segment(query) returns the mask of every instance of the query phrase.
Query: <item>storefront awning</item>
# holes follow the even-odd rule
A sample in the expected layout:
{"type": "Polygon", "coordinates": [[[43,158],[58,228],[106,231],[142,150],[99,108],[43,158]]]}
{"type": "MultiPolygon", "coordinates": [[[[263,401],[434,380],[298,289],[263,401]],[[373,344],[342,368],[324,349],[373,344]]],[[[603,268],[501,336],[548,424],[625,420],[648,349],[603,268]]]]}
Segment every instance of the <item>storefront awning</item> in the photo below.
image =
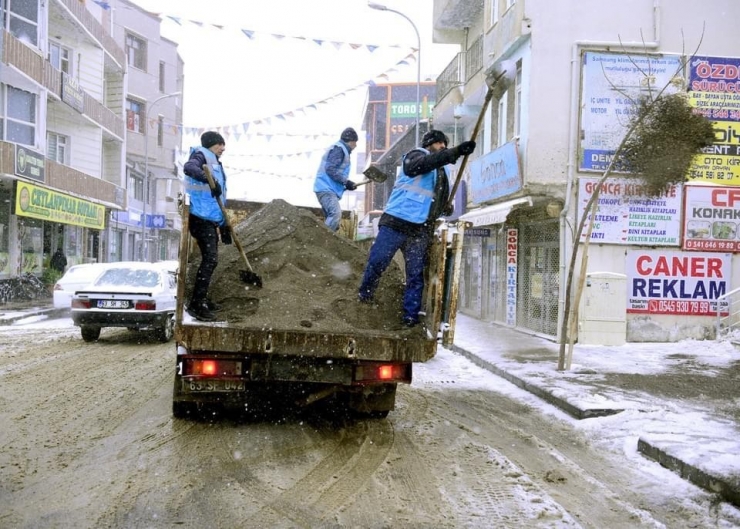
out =
{"type": "Polygon", "coordinates": [[[501,224],[505,222],[510,212],[517,207],[524,205],[532,206],[532,197],[521,197],[475,210],[469,212],[459,217],[459,220],[470,222],[474,226],[483,226],[501,224]]]}

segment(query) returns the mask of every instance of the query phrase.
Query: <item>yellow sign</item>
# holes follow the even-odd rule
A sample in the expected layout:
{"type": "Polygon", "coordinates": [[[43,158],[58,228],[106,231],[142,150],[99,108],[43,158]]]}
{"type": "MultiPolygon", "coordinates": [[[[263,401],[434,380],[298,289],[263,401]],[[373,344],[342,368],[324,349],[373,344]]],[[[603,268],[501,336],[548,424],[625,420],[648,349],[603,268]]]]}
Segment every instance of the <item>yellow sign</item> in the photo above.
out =
{"type": "Polygon", "coordinates": [[[18,181],[16,189],[15,211],[16,215],[96,229],[103,229],[105,225],[105,207],[94,203],[24,182],[18,181]]]}

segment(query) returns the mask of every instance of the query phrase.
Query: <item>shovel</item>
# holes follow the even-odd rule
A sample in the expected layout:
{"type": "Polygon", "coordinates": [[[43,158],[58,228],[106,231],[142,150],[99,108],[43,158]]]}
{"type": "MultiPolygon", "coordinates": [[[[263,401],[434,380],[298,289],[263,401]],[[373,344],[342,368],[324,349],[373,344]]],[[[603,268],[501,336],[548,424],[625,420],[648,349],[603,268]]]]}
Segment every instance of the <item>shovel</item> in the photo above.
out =
{"type": "Polygon", "coordinates": [[[383,172],[375,166],[369,166],[362,174],[368,179],[355,185],[359,186],[367,184],[371,182],[382,183],[386,181],[389,176],[383,172]]]}
{"type": "MultiPolygon", "coordinates": [[[[232,228],[229,218],[220,196],[216,198],[224,218],[224,223],[231,233],[232,239],[246,265],[247,270],[240,270],[239,275],[242,282],[255,286],[257,288],[262,288],[263,285],[262,278],[254,272],[238,239],[235,232],[232,228]]],[[[216,187],[209,166],[204,164],[202,167],[205,173],[209,185],[212,190],[216,187]]]]}

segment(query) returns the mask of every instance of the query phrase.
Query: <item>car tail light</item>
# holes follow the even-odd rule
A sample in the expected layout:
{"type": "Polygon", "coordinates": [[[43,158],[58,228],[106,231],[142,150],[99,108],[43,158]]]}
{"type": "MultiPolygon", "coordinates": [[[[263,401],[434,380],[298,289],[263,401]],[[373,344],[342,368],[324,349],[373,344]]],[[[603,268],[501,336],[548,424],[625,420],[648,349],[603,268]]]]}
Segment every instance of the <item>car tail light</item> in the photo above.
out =
{"type": "Polygon", "coordinates": [[[233,360],[203,359],[187,359],[185,362],[184,375],[217,376],[222,376],[226,375],[235,376],[242,376],[242,362],[233,360]]]}
{"type": "Polygon", "coordinates": [[[156,310],[156,301],[152,300],[142,300],[140,301],[136,301],[135,304],[135,310],[156,310]]]}
{"type": "Polygon", "coordinates": [[[409,383],[411,380],[411,364],[384,364],[378,363],[376,364],[365,364],[356,366],[354,377],[355,382],[374,382],[378,381],[387,382],[405,382],[409,383]]]}
{"type": "Polygon", "coordinates": [[[89,299],[72,299],[71,304],[71,308],[75,309],[88,309],[91,307],[91,303],[89,299]]]}

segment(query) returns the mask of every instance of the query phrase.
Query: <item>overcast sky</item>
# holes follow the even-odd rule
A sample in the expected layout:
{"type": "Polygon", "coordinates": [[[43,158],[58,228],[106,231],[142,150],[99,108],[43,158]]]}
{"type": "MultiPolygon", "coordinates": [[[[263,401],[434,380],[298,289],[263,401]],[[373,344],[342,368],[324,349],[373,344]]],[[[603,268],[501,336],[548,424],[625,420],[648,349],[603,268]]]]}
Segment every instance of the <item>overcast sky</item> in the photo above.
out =
{"type": "MultiPolygon", "coordinates": [[[[416,82],[417,62],[409,57],[417,46],[416,33],[409,22],[397,14],[369,9],[366,0],[273,0],[266,2],[236,0],[188,1],[156,0],[134,0],[140,7],[162,15],[162,34],[179,44],[179,52],[185,63],[184,126],[212,128],[249,123],[248,137],[229,136],[223,162],[229,169],[229,197],[265,201],[280,197],[298,205],[318,205],[311,190],[313,177],[323,152],[348,125],[360,131],[367,91],[364,86],[367,81],[383,82],[382,74],[388,74],[387,82],[416,82]],[[180,18],[180,25],[171,20],[168,15],[180,18]],[[251,31],[252,38],[247,37],[241,30],[251,31]],[[203,22],[201,27],[189,20],[203,22]],[[367,45],[377,46],[372,52],[367,45]]],[[[456,46],[431,43],[433,0],[389,0],[383,4],[403,13],[414,21],[421,38],[421,78],[434,80],[459,50],[456,46]]],[[[185,134],[183,149],[197,142],[197,137],[185,134]]]]}

